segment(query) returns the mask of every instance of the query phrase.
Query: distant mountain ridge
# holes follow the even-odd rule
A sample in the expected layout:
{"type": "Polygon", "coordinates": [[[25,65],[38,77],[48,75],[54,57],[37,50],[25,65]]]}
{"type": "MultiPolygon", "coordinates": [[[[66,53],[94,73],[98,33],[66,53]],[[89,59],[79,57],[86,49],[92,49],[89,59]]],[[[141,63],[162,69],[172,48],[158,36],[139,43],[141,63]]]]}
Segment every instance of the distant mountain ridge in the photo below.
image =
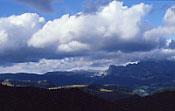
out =
{"type": "Polygon", "coordinates": [[[149,93],[152,91],[157,89],[158,88],[168,88],[175,87],[175,62],[173,61],[143,61],[136,64],[131,64],[124,66],[117,66],[111,65],[107,71],[105,72],[107,73],[106,76],[102,77],[103,78],[97,80],[95,83],[102,84],[117,84],[122,86],[126,86],[132,88],[132,89],[136,89],[135,92],[144,92],[145,90],[145,94],[149,93]]]}
{"type": "Polygon", "coordinates": [[[160,88],[174,88],[175,86],[175,62],[173,61],[143,61],[133,64],[129,64],[125,66],[119,66],[111,65],[108,70],[107,70],[103,72],[95,72],[89,71],[91,72],[80,70],[82,71],[67,71],[59,72],[61,71],[53,72],[49,72],[42,75],[34,74],[27,74],[23,73],[13,74],[0,74],[0,79],[24,80],[38,81],[45,80],[46,80],[52,83],[57,86],[62,86],[78,84],[112,84],[121,86],[125,86],[130,88],[134,91],[133,92],[143,96],[151,94],[154,91],[160,88]]]}
{"type": "Polygon", "coordinates": [[[5,80],[4,79],[21,80],[26,80],[37,81],[46,80],[52,83],[57,86],[71,85],[76,84],[84,84],[91,83],[93,79],[92,77],[91,79],[92,74],[93,76],[95,72],[81,71],[58,71],[56,72],[48,72],[44,74],[40,75],[38,74],[22,73],[11,74],[9,73],[4,74],[0,74],[0,79],[1,79],[5,80]]]}

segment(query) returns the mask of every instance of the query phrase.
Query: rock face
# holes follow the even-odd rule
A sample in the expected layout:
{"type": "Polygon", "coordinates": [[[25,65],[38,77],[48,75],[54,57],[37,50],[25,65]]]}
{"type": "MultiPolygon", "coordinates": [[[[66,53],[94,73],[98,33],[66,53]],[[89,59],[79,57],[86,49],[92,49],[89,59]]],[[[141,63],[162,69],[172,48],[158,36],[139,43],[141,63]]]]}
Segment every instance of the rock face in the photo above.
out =
{"type": "Polygon", "coordinates": [[[152,91],[158,88],[170,88],[175,86],[175,62],[173,61],[146,61],[144,62],[140,62],[136,64],[130,64],[126,66],[113,66],[115,65],[110,66],[108,70],[105,72],[107,72],[106,76],[103,77],[95,82],[95,83],[102,84],[117,84],[122,86],[126,86],[135,90],[135,92],[140,93],[144,93],[143,95],[149,94],[152,91]]]}

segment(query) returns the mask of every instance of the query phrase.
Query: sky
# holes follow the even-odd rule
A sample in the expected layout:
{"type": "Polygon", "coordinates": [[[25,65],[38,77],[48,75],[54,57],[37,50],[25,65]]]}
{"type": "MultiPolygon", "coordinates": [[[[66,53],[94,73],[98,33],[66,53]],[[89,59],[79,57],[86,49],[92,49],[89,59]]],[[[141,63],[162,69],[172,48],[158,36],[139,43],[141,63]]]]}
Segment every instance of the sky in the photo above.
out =
{"type": "Polygon", "coordinates": [[[130,62],[152,60],[175,60],[175,0],[0,0],[0,73],[15,73],[19,72],[36,73],[41,74],[46,72],[55,71],[87,70],[106,70],[111,65],[122,65],[130,62]]]}

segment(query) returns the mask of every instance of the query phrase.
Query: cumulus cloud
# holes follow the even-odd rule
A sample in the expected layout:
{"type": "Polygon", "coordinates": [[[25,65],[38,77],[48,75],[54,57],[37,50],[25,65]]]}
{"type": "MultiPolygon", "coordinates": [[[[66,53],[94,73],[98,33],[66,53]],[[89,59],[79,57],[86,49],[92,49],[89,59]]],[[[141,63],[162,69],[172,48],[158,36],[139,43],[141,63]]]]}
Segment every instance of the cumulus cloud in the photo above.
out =
{"type": "Polygon", "coordinates": [[[58,47],[58,50],[65,52],[68,52],[80,50],[84,50],[88,49],[88,46],[85,44],[80,43],[76,41],[73,41],[67,44],[63,44],[58,47]]]}
{"type": "Polygon", "coordinates": [[[150,29],[150,25],[142,21],[142,17],[146,15],[146,13],[150,10],[151,6],[142,3],[131,7],[123,6],[123,2],[113,1],[104,7],[100,7],[102,8],[94,14],[89,14],[79,13],[79,15],[74,15],[70,16],[68,15],[64,15],[60,18],[52,21],[47,22],[43,28],[39,32],[35,33],[28,43],[28,45],[37,48],[43,48],[55,45],[59,54],[59,50],[67,52],[68,50],[71,52],[76,51],[80,51],[84,49],[92,51],[104,50],[108,51],[113,50],[132,51],[143,50],[150,50],[155,47],[160,43],[158,42],[150,44],[150,40],[146,40],[142,37],[144,31],[150,29]],[[72,46],[78,45],[78,48],[70,48],[72,43],[75,43],[74,41],[78,41],[72,46]],[[141,49],[137,48],[136,49],[137,45],[144,48],[141,49]]]}
{"type": "Polygon", "coordinates": [[[175,34],[175,6],[170,7],[168,10],[167,10],[163,19],[163,23],[162,26],[157,27],[159,28],[153,28],[153,29],[146,32],[145,32],[144,36],[147,40],[149,38],[153,38],[168,37],[166,36],[175,34]]]}
{"type": "Polygon", "coordinates": [[[3,50],[10,49],[18,47],[21,47],[23,44],[24,43],[25,44],[31,36],[41,28],[45,21],[44,18],[40,17],[36,14],[32,13],[27,13],[17,16],[12,16],[5,18],[0,18],[0,37],[1,43],[0,45],[6,45],[5,49],[3,50]],[[23,43],[21,43],[22,41],[23,43]]]}
{"type": "MultiPolygon", "coordinates": [[[[105,68],[101,66],[94,67],[90,66],[94,63],[88,60],[81,57],[80,58],[76,57],[69,57],[71,58],[58,59],[54,60],[42,59],[38,62],[31,62],[17,63],[10,66],[8,66],[4,67],[0,66],[0,73],[9,73],[11,72],[16,73],[23,72],[32,73],[43,74],[47,72],[58,71],[63,71],[80,70],[84,70],[88,69],[95,70],[103,70],[107,68],[105,65],[105,68]]],[[[94,61],[95,64],[98,61],[94,61]]]]}
{"type": "Polygon", "coordinates": [[[20,55],[24,54],[25,56],[25,52],[31,51],[27,50],[26,51],[27,47],[28,49],[27,42],[33,34],[39,30],[44,25],[45,21],[45,19],[41,17],[40,18],[37,14],[31,13],[26,13],[21,15],[15,16],[15,15],[8,17],[4,18],[0,18],[0,59],[2,60],[6,58],[9,59],[14,58],[12,57],[16,56],[16,60],[19,59],[20,59],[20,55]]]}
{"type": "Polygon", "coordinates": [[[175,5],[173,6],[167,10],[163,20],[166,26],[167,25],[175,25],[175,5]]]}
{"type": "Polygon", "coordinates": [[[135,61],[151,59],[157,60],[166,59],[175,60],[175,42],[167,36],[174,34],[175,29],[174,16],[174,6],[170,7],[166,12],[161,26],[155,28],[143,19],[150,10],[151,6],[142,3],[128,7],[123,5],[123,2],[113,1],[108,4],[103,5],[93,12],[88,13],[83,11],[71,16],[67,14],[59,18],[46,22],[44,18],[34,13],[27,13],[20,15],[15,15],[8,17],[0,18],[0,64],[11,63],[11,66],[0,66],[0,70],[3,72],[9,71],[20,72],[34,72],[43,73],[48,71],[63,70],[86,69],[96,69],[105,70],[109,65],[113,64],[117,65],[126,63],[130,61],[135,61]]]}
{"type": "Polygon", "coordinates": [[[15,0],[15,1],[26,4],[26,5],[30,6],[35,9],[42,12],[53,12],[52,3],[57,0],[15,0]]]}

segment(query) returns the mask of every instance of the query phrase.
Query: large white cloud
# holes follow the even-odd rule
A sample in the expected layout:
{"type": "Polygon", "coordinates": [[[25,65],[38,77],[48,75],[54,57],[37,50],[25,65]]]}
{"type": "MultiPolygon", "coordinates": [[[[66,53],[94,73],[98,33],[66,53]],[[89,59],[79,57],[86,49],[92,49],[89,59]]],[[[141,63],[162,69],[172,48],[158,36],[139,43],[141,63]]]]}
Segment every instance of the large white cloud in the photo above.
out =
{"type": "Polygon", "coordinates": [[[161,26],[154,28],[147,22],[144,21],[144,17],[150,9],[151,5],[140,4],[129,7],[123,5],[123,3],[118,1],[113,1],[107,5],[98,6],[98,10],[92,13],[81,12],[71,16],[67,14],[52,21],[45,22],[45,19],[34,13],[27,13],[20,15],[15,15],[8,17],[0,18],[0,60],[1,64],[9,62],[15,64],[11,66],[0,67],[1,72],[34,72],[43,73],[48,71],[63,70],[86,69],[90,68],[93,69],[105,69],[112,64],[123,64],[130,61],[135,61],[149,59],[175,59],[175,44],[174,40],[169,40],[168,35],[171,35],[175,33],[174,15],[174,6],[170,7],[166,12],[161,26]]]}
{"type": "Polygon", "coordinates": [[[41,28],[45,21],[44,18],[40,17],[36,14],[32,13],[27,13],[17,16],[13,16],[15,15],[8,17],[4,18],[0,18],[0,51],[1,55],[4,51],[5,54],[7,50],[16,50],[22,47],[26,47],[27,46],[27,42],[33,34],[39,30],[41,28]]]}
{"type": "Polygon", "coordinates": [[[39,54],[41,51],[34,49],[28,47],[27,42],[32,36],[32,35],[40,29],[42,28],[42,27],[45,23],[45,19],[37,14],[33,13],[24,13],[26,14],[17,15],[13,15],[8,17],[4,17],[0,18],[0,62],[1,60],[0,64],[4,64],[8,63],[30,61],[35,61],[31,59],[32,58],[36,58],[35,62],[36,60],[40,59],[36,57],[37,52],[39,54]],[[36,56],[33,56],[34,55],[36,56]]]}
{"type": "Polygon", "coordinates": [[[64,15],[60,18],[52,21],[48,21],[42,29],[33,35],[33,36],[28,43],[28,45],[34,47],[39,48],[43,48],[53,46],[57,47],[57,51],[70,51],[93,50],[99,50],[104,49],[108,50],[112,47],[116,47],[117,48],[113,50],[120,50],[128,44],[144,44],[145,43],[148,44],[148,41],[145,41],[142,37],[143,31],[148,29],[144,27],[148,27],[150,26],[142,21],[142,17],[146,15],[146,13],[150,10],[151,6],[142,3],[131,7],[123,6],[123,2],[116,1],[112,1],[109,5],[99,8],[97,12],[92,14],[89,14],[79,13],[76,15],[68,16],[70,15],[64,15]],[[70,44],[77,42],[73,45],[75,46],[70,46],[70,44]]]}
{"type": "Polygon", "coordinates": [[[163,19],[163,22],[162,26],[160,26],[151,30],[150,30],[146,32],[145,32],[144,36],[146,39],[153,38],[167,37],[169,35],[175,35],[175,6],[173,6],[171,7],[167,10],[163,19]]]}
{"type": "Polygon", "coordinates": [[[163,20],[166,26],[167,25],[175,25],[175,5],[173,6],[167,10],[163,20]]]}

